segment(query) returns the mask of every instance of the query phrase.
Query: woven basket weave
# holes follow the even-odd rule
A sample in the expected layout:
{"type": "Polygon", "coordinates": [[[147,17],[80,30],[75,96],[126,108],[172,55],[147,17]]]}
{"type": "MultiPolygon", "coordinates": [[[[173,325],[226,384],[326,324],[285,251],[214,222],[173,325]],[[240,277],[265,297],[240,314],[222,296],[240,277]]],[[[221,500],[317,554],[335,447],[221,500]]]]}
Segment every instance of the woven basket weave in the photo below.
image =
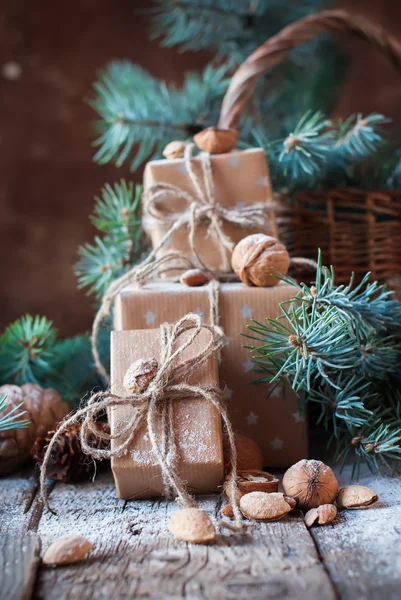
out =
{"type": "MultiPolygon", "coordinates": [[[[367,190],[352,188],[338,188],[330,190],[302,192],[292,197],[280,195],[278,199],[277,218],[281,238],[293,255],[316,258],[317,248],[321,248],[325,264],[333,265],[338,283],[347,281],[352,270],[359,280],[367,271],[371,271],[374,278],[383,281],[395,274],[401,274],[401,190],[367,190]]],[[[235,72],[223,101],[218,127],[227,128],[239,128],[241,115],[253,93],[257,79],[267,70],[282,62],[288,51],[324,32],[347,32],[368,42],[384,52],[397,69],[401,70],[401,43],[379,27],[363,17],[351,15],[341,9],[319,13],[303,19],[288,26],[257,49],[235,72]]]]}

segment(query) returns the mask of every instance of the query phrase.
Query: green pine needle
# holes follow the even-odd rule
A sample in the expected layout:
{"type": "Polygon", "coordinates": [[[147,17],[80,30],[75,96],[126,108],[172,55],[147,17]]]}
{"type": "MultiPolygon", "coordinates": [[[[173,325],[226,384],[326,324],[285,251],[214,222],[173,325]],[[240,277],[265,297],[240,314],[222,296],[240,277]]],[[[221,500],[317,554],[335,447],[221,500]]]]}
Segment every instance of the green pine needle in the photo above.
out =
{"type": "Polygon", "coordinates": [[[7,396],[1,393],[0,398],[0,432],[3,432],[7,430],[11,430],[27,428],[30,424],[30,421],[25,419],[20,419],[28,412],[25,410],[17,412],[23,404],[22,403],[16,406],[8,412],[5,416],[1,417],[2,411],[6,410],[7,406],[7,396]]]}

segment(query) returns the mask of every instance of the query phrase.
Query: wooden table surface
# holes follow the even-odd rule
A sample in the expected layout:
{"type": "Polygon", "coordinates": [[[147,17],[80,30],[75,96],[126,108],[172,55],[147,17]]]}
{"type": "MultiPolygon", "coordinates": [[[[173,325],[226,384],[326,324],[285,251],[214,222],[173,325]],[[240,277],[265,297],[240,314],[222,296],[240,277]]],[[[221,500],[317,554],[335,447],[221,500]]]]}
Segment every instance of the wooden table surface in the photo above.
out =
{"type": "MultiPolygon", "coordinates": [[[[57,484],[51,491],[51,503],[58,512],[57,516],[42,510],[32,472],[26,472],[0,480],[0,600],[11,600],[37,598],[48,600],[74,599],[85,600],[140,598],[204,599],[221,600],[243,598],[247,600],[273,598],[321,600],[344,599],[401,599],[401,479],[363,475],[358,483],[370,486],[380,495],[379,503],[370,509],[341,512],[333,525],[306,529],[300,512],[294,512],[290,517],[275,523],[250,523],[245,534],[238,535],[222,530],[216,545],[195,546],[175,541],[167,530],[168,518],[178,507],[174,502],[156,501],[133,501],[125,503],[117,499],[111,473],[102,474],[92,483],[76,485],[57,484]],[[86,562],[77,565],[54,568],[40,565],[40,553],[57,537],[76,534],[85,536],[96,544],[86,562]]],[[[214,518],[219,516],[222,501],[218,495],[200,499],[200,506],[214,518]]],[[[338,476],[341,484],[350,483],[349,475],[345,473],[338,476]]]]}

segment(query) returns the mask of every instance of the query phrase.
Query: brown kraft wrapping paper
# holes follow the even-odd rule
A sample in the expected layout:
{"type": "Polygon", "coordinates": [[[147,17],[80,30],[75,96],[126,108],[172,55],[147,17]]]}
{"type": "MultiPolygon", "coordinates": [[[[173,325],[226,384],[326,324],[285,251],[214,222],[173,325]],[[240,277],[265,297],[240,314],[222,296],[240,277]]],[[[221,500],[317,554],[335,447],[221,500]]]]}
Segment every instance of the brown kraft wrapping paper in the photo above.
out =
{"type": "MultiPolygon", "coordinates": [[[[227,208],[233,208],[262,203],[271,204],[273,197],[268,168],[264,151],[258,148],[211,156],[211,163],[216,202],[227,208]]],[[[194,194],[193,186],[186,172],[184,159],[152,160],[145,166],[144,179],[144,190],[145,194],[152,185],[162,182],[173,184],[187,192],[194,194]]],[[[195,246],[202,260],[210,269],[217,270],[222,268],[222,260],[217,242],[208,236],[207,225],[205,221],[197,224],[195,236],[195,246]]],[[[254,228],[241,226],[233,223],[225,222],[222,230],[235,244],[248,235],[263,232],[276,237],[277,231],[273,209],[269,214],[265,227],[258,226],[254,228]]],[[[188,241],[188,226],[184,226],[173,233],[170,239],[157,253],[161,256],[172,250],[176,250],[193,260],[188,241]]],[[[156,248],[171,226],[171,223],[153,220],[145,213],[143,217],[143,225],[151,239],[152,247],[156,248]]],[[[171,213],[183,213],[188,209],[188,205],[183,199],[170,197],[157,201],[160,208],[171,213]]],[[[194,171],[202,185],[202,175],[199,158],[193,157],[192,162],[194,171]]]]}
{"type": "MultiPolygon", "coordinates": [[[[280,313],[279,303],[294,296],[294,287],[283,283],[273,288],[250,288],[241,283],[221,283],[219,297],[220,321],[229,342],[222,352],[222,359],[219,369],[221,385],[226,385],[225,395],[233,426],[236,431],[254,439],[262,448],[266,467],[286,467],[308,456],[307,424],[299,413],[297,399],[294,393],[288,388],[283,399],[279,387],[268,397],[268,386],[264,384],[250,385],[259,375],[254,372],[250,352],[242,346],[251,342],[239,334],[246,333],[246,325],[253,319],[264,323],[266,317],[276,318],[280,313]]],[[[125,288],[117,299],[115,313],[115,328],[120,330],[153,328],[164,322],[174,322],[189,312],[201,313],[208,322],[210,308],[208,286],[195,288],[164,281],[149,283],[139,289],[132,286],[125,288]]]]}
{"type": "MultiPolygon", "coordinates": [[[[189,489],[195,493],[204,493],[216,491],[223,477],[222,429],[220,414],[216,408],[201,398],[175,401],[174,406],[175,435],[179,457],[179,465],[182,479],[187,482],[189,489]]],[[[162,496],[164,488],[160,468],[153,453],[146,426],[135,436],[132,446],[126,455],[112,458],[111,464],[116,486],[118,497],[122,499],[147,498],[162,496]]],[[[123,396],[127,394],[122,382],[128,367],[137,359],[151,357],[160,359],[160,350],[159,330],[154,328],[146,330],[113,332],[111,339],[111,392],[123,396]]],[[[218,369],[216,357],[212,357],[186,383],[218,386],[218,369]]],[[[109,409],[109,420],[112,433],[120,426],[126,423],[134,410],[133,406],[120,406],[109,409]]],[[[196,356],[209,339],[207,331],[202,331],[183,354],[182,359],[196,356]]]]}

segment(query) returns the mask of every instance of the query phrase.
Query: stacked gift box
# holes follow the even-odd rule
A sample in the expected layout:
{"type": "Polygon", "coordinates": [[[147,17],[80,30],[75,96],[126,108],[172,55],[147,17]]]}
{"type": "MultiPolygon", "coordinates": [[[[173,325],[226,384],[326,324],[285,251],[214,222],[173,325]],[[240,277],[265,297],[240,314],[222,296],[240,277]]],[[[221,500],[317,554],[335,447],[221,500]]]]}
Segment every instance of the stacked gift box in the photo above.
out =
{"type": "MultiPolygon", "coordinates": [[[[215,357],[197,373],[197,383],[221,385],[234,430],[256,441],[262,449],[265,467],[285,467],[307,456],[307,429],[305,421],[298,409],[297,399],[291,389],[271,388],[266,384],[254,384],[258,376],[249,350],[245,349],[247,326],[252,320],[264,322],[267,317],[274,318],[280,315],[280,303],[293,297],[295,288],[283,282],[273,287],[249,287],[237,281],[219,283],[212,298],[209,284],[194,288],[172,280],[158,278],[127,286],[118,295],[115,306],[111,370],[112,391],[120,395],[125,393],[122,382],[126,371],[132,362],[144,356],[156,356],[160,354],[159,326],[165,322],[174,323],[188,313],[199,314],[206,323],[212,324],[214,315],[219,314],[219,323],[225,334],[225,344],[220,357],[215,357]]],[[[152,161],[146,166],[144,180],[144,196],[159,185],[169,190],[168,194],[158,193],[156,203],[144,205],[144,226],[159,257],[174,250],[193,261],[187,221],[168,237],[168,231],[188,210],[188,203],[194,194],[194,183],[187,171],[187,162],[184,157],[152,161]],[[175,187],[185,192],[174,197],[175,187]],[[162,239],[168,240],[159,248],[162,239]]],[[[180,457],[182,476],[194,492],[215,491],[223,474],[222,429],[220,417],[215,408],[200,400],[175,402],[176,443],[180,457]]],[[[272,191],[264,152],[259,148],[208,156],[216,203],[228,210],[264,203],[268,209],[272,204],[272,191]]],[[[139,432],[126,455],[113,458],[112,465],[119,496],[123,498],[154,496],[164,492],[159,469],[152,452],[151,444],[145,429],[139,432]]],[[[203,218],[196,223],[194,243],[202,264],[212,271],[220,268],[221,255],[218,238],[210,236],[208,218],[203,218]]],[[[250,227],[228,222],[222,224],[224,233],[234,244],[256,231],[275,236],[276,228],[272,211],[266,210],[267,218],[263,227],[250,227]]],[[[111,409],[111,431],[128,420],[132,406],[111,409]]],[[[191,168],[202,188],[206,185],[200,157],[191,158],[191,168]]],[[[197,344],[205,343],[205,338],[198,338],[197,344]]]]}

